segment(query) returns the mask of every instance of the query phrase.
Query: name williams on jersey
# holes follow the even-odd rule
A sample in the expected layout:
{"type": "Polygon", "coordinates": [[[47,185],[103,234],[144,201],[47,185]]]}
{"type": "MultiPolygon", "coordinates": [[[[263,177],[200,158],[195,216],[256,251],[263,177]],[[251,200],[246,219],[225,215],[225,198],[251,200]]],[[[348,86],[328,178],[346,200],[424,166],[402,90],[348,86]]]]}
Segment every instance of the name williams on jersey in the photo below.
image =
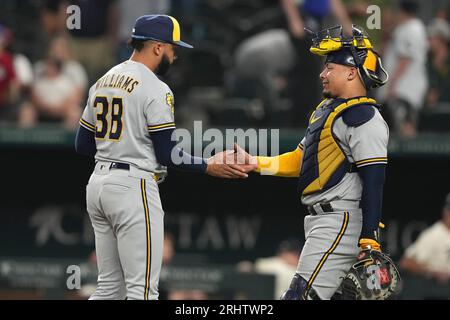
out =
{"type": "Polygon", "coordinates": [[[99,79],[96,84],[96,89],[102,88],[103,87],[112,88],[116,88],[121,89],[128,92],[130,94],[139,83],[140,82],[131,77],[126,75],[120,74],[106,74],[106,75],[99,79]]]}

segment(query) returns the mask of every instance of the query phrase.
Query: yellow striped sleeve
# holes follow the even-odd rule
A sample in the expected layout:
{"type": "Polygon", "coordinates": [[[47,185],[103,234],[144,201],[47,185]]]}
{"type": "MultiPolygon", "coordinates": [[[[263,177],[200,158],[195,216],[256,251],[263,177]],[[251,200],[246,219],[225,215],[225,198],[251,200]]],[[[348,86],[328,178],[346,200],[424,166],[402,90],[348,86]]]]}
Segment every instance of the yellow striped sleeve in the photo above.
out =
{"type": "Polygon", "coordinates": [[[167,123],[150,126],[147,127],[149,132],[154,132],[169,129],[175,128],[176,127],[174,122],[169,122],[171,123],[167,123]]]}
{"type": "Polygon", "coordinates": [[[90,131],[95,132],[95,126],[93,125],[81,118],[79,121],[80,125],[84,127],[85,128],[90,131]]]}
{"type": "Polygon", "coordinates": [[[377,157],[375,158],[370,158],[357,161],[356,160],[356,165],[357,167],[361,167],[369,165],[380,164],[387,164],[387,157],[377,157]]]}
{"type": "Polygon", "coordinates": [[[288,152],[278,156],[270,157],[257,156],[258,167],[255,171],[260,173],[264,175],[273,175],[283,177],[298,177],[300,172],[300,167],[302,155],[302,151],[298,146],[294,151],[288,152]]]}

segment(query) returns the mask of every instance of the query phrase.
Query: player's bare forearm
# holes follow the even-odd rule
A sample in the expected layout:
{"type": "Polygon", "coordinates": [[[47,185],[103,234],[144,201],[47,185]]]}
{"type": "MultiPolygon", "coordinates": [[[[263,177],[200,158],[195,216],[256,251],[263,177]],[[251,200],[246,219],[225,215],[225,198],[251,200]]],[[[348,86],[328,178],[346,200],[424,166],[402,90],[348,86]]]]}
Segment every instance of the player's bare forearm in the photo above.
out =
{"type": "Polygon", "coordinates": [[[400,263],[400,267],[404,270],[409,271],[407,272],[418,274],[422,274],[424,275],[428,273],[428,269],[425,266],[414,259],[413,258],[404,256],[401,260],[400,263]]]}
{"type": "Polygon", "coordinates": [[[388,88],[391,92],[395,87],[396,83],[405,72],[411,62],[411,58],[405,57],[398,59],[398,64],[391,78],[390,83],[388,88]]]}
{"type": "Polygon", "coordinates": [[[289,28],[292,34],[297,38],[302,38],[304,35],[304,24],[300,14],[300,11],[297,5],[294,1],[295,0],[280,0],[283,11],[286,16],[289,26],[289,28]]]}
{"type": "Polygon", "coordinates": [[[334,14],[337,18],[339,22],[343,25],[345,33],[348,35],[352,35],[352,23],[350,18],[347,12],[347,10],[345,6],[342,2],[341,0],[332,0],[331,3],[331,8],[334,14]]]}
{"type": "Polygon", "coordinates": [[[436,279],[439,283],[445,284],[449,281],[450,277],[450,273],[445,271],[437,271],[430,269],[425,265],[419,262],[411,257],[404,256],[400,262],[400,266],[402,269],[414,274],[421,275],[427,277],[436,279]]]}
{"type": "Polygon", "coordinates": [[[396,80],[402,76],[412,61],[412,59],[408,57],[403,57],[398,60],[398,65],[395,71],[393,76],[393,80],[396,80]]]}

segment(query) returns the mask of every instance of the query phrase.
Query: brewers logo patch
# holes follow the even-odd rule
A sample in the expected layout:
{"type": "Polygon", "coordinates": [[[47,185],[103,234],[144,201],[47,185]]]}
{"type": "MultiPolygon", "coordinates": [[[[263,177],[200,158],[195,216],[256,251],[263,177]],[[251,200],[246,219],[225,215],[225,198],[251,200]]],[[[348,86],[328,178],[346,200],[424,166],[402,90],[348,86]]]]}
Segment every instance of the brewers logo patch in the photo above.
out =
{"type": "Polygon", "coordinates": [[[173,97],[171,93],[166,93],[166,102],[167,104],[171,109],[172,114],[174,114],[174,101],[173,97]]]}

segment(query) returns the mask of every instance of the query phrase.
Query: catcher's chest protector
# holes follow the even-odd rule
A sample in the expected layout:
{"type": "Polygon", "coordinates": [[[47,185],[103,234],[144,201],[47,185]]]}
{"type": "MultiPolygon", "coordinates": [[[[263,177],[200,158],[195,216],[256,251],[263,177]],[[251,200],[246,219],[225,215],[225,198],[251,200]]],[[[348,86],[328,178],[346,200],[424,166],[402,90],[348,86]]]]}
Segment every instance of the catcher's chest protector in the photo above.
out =
{"type": "Polygon", "coordinates": [[[352,99],[329,99],[321,102],[311,116],[309,121],[309,125],[306,132],[304,148],[298,186],[298,190],[301,195],[306,195],[329,189],[339,183],[351,166],[338,143],[332,131],[333,124],[343,112],[351,108],[359,107],[364,108],[378,107],[375,100],[367,97],[361,97],[352,99]]]}

